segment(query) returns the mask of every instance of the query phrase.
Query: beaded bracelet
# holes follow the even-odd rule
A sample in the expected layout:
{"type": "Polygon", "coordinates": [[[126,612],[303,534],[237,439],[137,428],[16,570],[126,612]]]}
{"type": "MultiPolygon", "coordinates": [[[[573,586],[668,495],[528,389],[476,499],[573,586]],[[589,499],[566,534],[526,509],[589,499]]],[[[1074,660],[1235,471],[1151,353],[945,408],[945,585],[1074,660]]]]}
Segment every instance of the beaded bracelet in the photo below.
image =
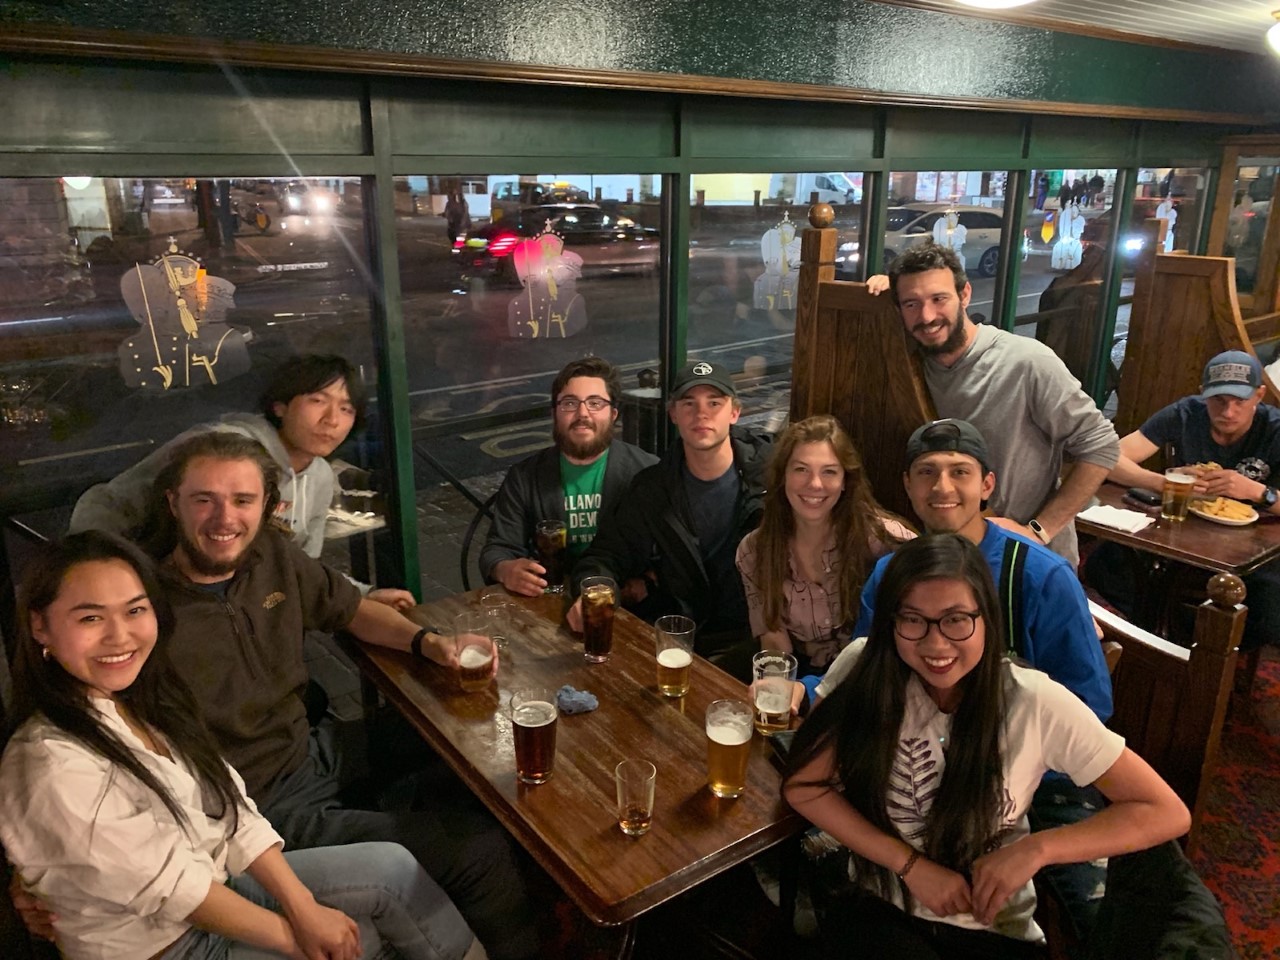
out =
{"type": "Polygon", "coordinates": [[[901,870],[897,873],[897,877],[904,881],[907,875],[915,865],[919,859],[921,855],[918,850],[913,849],[901,870]]]}

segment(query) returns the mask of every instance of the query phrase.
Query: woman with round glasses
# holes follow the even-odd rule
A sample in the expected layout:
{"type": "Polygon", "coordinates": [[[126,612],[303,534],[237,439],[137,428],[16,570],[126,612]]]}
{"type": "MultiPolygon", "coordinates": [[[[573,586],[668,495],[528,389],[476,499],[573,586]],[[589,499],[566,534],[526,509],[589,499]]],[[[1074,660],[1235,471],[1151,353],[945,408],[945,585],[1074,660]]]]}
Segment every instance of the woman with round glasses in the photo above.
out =
{"type": "Polygon", "coordinates": [[[776,442],[767,471],[767,492],[761,526],[741,540],[736,559],[745,587],[752,632],[763,648],[792,653],[797,657],[799,676],[823,671],[848,641],[857,614],[861,589],[876,561],[916,534],[904,523],[876,503],[853,443],[834,417],[821,414],[791,425],[776,442]]]}
{"type": "Polygon", "coordinates": [[[1109,857],[1150,847],[1186,832],[1191,821],[1187,809],[1164,781],[1074,695],[1044,674],[1004,659],[1003,623],[988,566],[975,546],[954,533],[923,537],[901,547],[885,568],[869,636],[848,646],[827,674],[843,678],[798,731],[784,793],[791,806],[850,850],[850,887],[823,918],[824,938],[832,956],[915,958],[1040,957],[1043,935],[1033,919],[1035,896],[1030,878],[1043,866],[1109,857]],[[1099,789],[1111,804],[1082,822],[1030,834],[1026,814],[1040,777],[1051,768],[1099,789]]]}

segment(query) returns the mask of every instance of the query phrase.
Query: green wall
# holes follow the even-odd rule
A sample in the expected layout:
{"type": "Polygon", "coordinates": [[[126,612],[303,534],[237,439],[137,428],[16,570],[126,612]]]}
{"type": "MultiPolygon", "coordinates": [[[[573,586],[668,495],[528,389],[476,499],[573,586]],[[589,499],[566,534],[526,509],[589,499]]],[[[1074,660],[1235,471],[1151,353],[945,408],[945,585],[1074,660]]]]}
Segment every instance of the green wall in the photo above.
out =
{"type": "Polygon", "coordinates": [[[455,58],[600,71],[633,71],[825,85],[927,98],[1037,101],[1172,109],[1252,116],[1277,116],[1280,70],[1273,60],[1259,56],[1123,42],[863,0],[762,0],[749,4],[726,0],[595,0],[590,4],[552,0],[192,0],[176,5],[149,0],[9,0],[0,7],[0,24],[102,29],[438,58],[455,58]]]}

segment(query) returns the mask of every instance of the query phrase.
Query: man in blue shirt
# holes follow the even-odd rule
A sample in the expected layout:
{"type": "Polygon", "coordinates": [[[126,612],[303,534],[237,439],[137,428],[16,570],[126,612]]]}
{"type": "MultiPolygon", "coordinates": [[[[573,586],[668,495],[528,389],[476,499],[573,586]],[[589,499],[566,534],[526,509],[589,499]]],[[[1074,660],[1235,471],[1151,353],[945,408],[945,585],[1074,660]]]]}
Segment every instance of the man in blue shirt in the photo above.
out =
{"type": "MultiPolygon", "coordinates": [[[[917,429],[908,441],[904,482],[909,499],[927,533],[957,532],[977,545],[989,563],[1006,615],[1011,653],[1053,677],[1081,698],[1104,722],[1111,716],[1112,703],[1110,678],[1084,592],[1069,563],[1043,546],[985,519],[981,511],[995,489],[996,476],[988,467],[989,457],[984,438],[970,423],[960,420],[939,420],[917,429]]],[[[870,626],[876,593],[888,560],[887,556],[878,561],[862,592],[860,614],[852,636],[865,636],[870,626]]],[[[828,692],[817,684],[819,696],[828,692]]]]}

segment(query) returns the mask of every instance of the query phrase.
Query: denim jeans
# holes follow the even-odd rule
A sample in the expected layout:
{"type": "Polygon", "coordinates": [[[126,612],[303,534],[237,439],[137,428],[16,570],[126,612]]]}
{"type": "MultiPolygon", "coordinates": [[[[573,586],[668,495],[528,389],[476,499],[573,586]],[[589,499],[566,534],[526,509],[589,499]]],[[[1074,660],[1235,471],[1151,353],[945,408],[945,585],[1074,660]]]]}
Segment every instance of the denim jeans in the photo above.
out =
{"type": "MultiPolygon", "coordinates": [[[[364,960],[400,957],[406,960],[462,960],[475,937],[451,901],[404,848],[391,843],[362,843],[289,852],[284,855],[291,868],[319,902],[342,911],[358,923],[364,960]]],[[[279,960],[279,955],[192,928],[163,954],[161,960],[279,960]]],[[[228,886],[243,897],[269,909],[279,909],[275,899],[250,876],[233,877],[228,886]]]]}

